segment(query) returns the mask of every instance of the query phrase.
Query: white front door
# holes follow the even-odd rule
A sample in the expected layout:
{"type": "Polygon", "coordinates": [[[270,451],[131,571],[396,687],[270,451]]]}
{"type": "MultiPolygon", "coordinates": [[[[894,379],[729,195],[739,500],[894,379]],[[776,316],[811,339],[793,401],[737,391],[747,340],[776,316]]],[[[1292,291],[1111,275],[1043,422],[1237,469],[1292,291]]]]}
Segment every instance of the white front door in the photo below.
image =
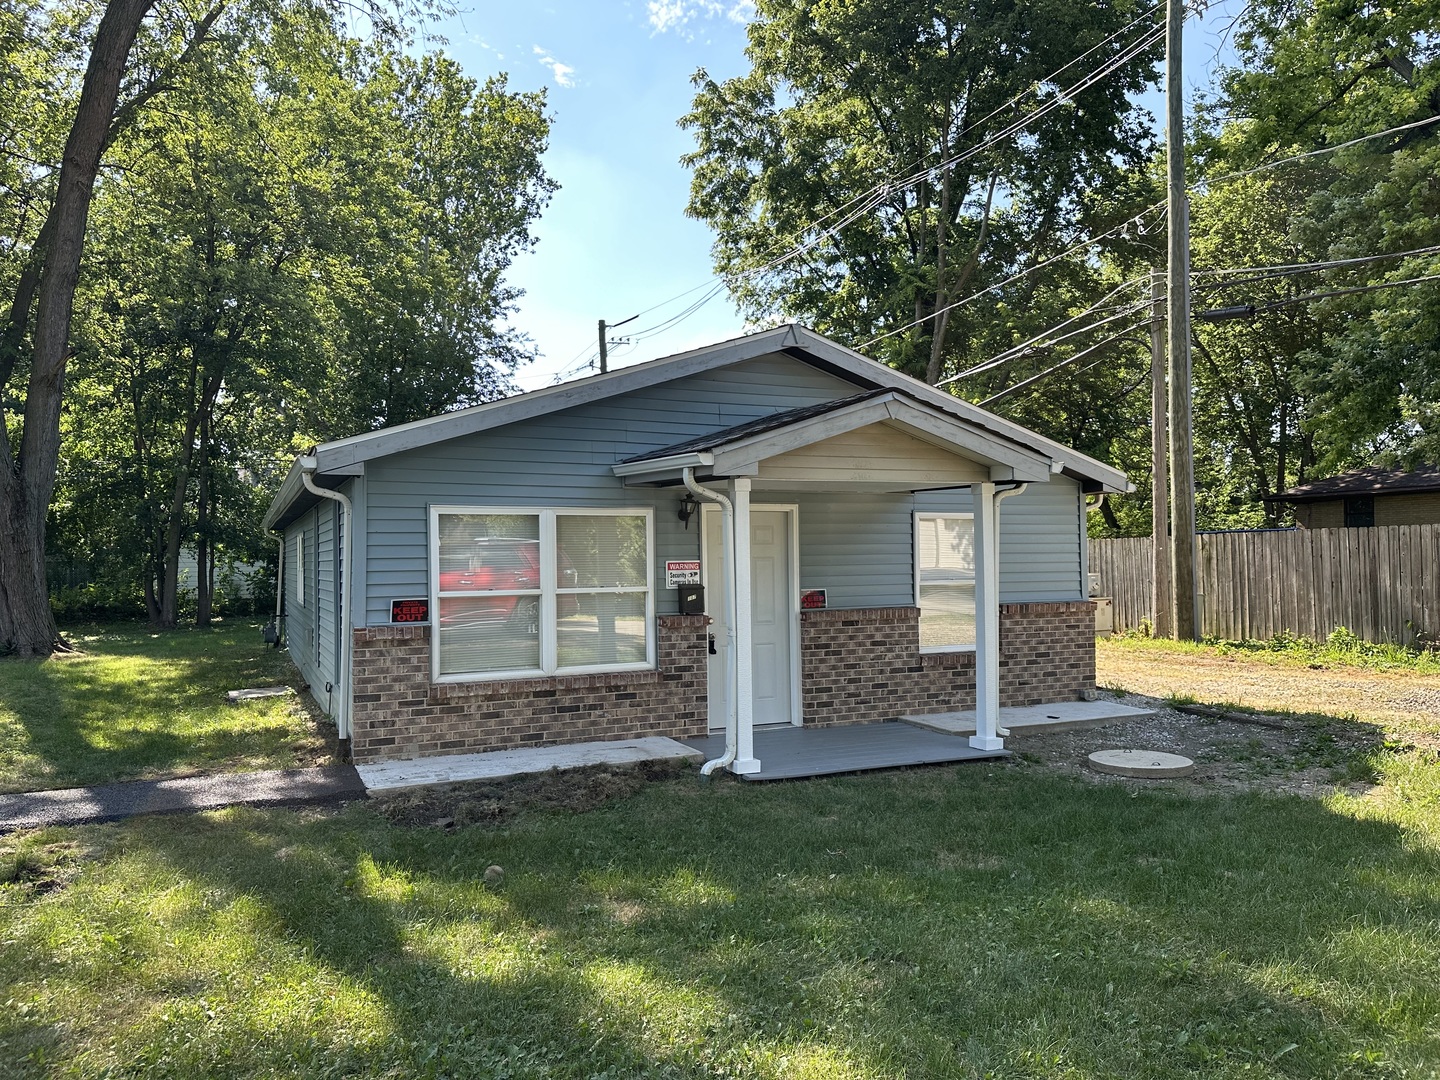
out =
{"type": "MultiPolygon", "coordinates": [[[[757,508],[751,511],[752,665],[753,721],[756,726],[800,722],[792,704],[795,700],[794,627],[794,572],[791,539],[792,511],[757,508]]],[[[724,599],[721,532],[723,514],[708,508],[704,514],[704,570],[707,611],[713,619],[714,652],[709,659],[708,672],[709,724],[712,731],[724,731],[729,708],[730,688],[727,681],[729,636],[724,599]]]]}

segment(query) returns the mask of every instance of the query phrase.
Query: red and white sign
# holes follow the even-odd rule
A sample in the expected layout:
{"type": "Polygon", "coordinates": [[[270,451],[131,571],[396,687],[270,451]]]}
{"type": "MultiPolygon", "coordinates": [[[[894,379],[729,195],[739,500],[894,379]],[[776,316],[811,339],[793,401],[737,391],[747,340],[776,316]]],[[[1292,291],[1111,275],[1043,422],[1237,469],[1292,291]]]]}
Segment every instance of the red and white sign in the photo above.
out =
{"type": "Polygon", "coordinates": [[[802,610],[813,610],[826,609],[828,605],[827,589],[804,589],[800,595],[800,606],[802,610]]]}
{"type": "Polygon", "coordinates": [[[406,624],[425,623],[429,621],[429,600],[424,598],[414,599],[392,599],[391,604],[391,624],[406,624]]]}
{"type": "Polygon", "coordinates": [[[666,588],[678,588],[697,585],[701,585],[701,562],[697,560],[670,560],[665,563],[666,583],[666,588]]]}

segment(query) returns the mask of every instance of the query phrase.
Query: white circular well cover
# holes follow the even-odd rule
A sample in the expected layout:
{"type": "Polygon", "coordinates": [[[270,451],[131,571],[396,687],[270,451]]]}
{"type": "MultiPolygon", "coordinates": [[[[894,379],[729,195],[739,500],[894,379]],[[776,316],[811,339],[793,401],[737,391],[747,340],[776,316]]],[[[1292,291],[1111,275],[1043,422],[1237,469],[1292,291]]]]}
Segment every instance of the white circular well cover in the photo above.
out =
{"type": "Polygon", "coordinates": [[[1130,777],[1164,778],[1190,775],[1194,770],[1194,762],[1184,756],[1155,751],[1136,749],[1113,749],[1091,753],[1088,759],[1090,766],[1099,772],[1130,777]]]}

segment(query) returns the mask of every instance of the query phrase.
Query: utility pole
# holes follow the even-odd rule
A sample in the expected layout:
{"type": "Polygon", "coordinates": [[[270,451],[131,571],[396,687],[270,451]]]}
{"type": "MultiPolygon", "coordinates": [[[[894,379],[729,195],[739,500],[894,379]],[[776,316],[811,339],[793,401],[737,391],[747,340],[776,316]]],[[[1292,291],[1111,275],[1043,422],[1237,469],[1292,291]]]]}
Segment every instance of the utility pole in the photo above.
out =
{"type": "Polygon", "coordinates": [[[1172,638],[1174,624],[1171,614],[1171,571],[1167,467],[1168,395],[1166,370],[1165,273],[1158,269],[1151,269],[1151,292],[1152,300],[1150,329],[1152,381],[1152,633],[1157,638],[1172,638]]]}
{"type": "Polygon", "coordinates": [[[602,375],[607,372],[607,358],[606,321],[601,318],[598,322],[599,356],[599,371],[602,375]]]}
{"type": "Polygon", "coordinates": [[[1169,425],[1173,617],[1175,637],[1184,641],[1198,638],[1195,586],[1195,529],[1190,356],[1188,211],[1185,188],[1184,106],[1182,68],[1182,37],[1185,12],[1183,0],[1167,0],[1166,58],[1167,62],[1167,157],[1168,263],[1169,425]]]}

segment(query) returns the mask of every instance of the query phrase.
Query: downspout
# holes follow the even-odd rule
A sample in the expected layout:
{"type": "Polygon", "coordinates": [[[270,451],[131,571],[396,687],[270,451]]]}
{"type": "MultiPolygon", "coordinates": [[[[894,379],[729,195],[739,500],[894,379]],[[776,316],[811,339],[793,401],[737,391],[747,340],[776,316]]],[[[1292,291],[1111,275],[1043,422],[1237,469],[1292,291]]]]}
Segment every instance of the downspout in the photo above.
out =
{"type": "Polygon", "coordinates": [[[285,554],[287,546],[287,538],[283,528],[278,535],[279,547],[277,566],[276,601],[274,623],[276,639],[273,646],[277,649],[281,648],[282,639],[281,624],[283,605],[284,575],[285,569],[285,554]]]}
{"type": "Polygon", "coordinates": [[[719,504],[722,511],[722,576],[727,628],[728,646],[726,652],[726,684],[729,688],[726,722],[726,743],[723,755],[707,762],[701,767],[701,776],[707,776],[729,765],[735,760],[738,746],[738,725],[737,714],[738,700],[736,642],[736,604],[734,584],[734,546],[733,542],[734,512],[732,502],[722,493],[703,487],[694,480],[694,467],[685,467],[682,472],[683,481],[688,491],[697,498],[719,504]]]}
{"type": "Polygon", "coordinates": [[[314,456],[299,458],[301,480],[308,491],[322,498],[339,503],[342,511],[343,541],[342,541],[340,586],[336,591],[341,614],[341,657],[339,679],[341,686],[341,699],[337,719],[338,736],[342,739],[351,739],[351,699],[352,695],[351,660],[353,612],[352,597],[345,595],[351,591],[353,568],[352,552],[354,527],[351,501],[345,494],[318,486],[313,479],[318,463],[314,456]]]}

